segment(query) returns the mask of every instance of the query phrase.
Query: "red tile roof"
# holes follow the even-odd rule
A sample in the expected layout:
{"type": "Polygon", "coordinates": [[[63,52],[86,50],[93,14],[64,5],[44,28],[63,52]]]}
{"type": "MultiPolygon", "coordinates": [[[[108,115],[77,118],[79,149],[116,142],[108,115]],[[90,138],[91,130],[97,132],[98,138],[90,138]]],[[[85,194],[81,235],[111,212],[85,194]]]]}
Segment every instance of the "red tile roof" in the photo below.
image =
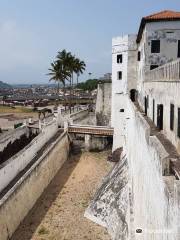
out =
{"type": "Polygon", "coordinates": [[[180,19],[180,12],[171,11],[169,10],[164,10],[166,11],[162,11],[145,17],[143,18],[147,20],[153,19],[151,20],[159,20],[174,19],[180,19]]]}
{"type": "Polygon", "coordinates": [[[137,38],[137,43],[139,43],[141,39],[143,30],[146,24],[146,23],[150,22],[163,21],[175,21],[180,20],[180,12],[172,11],[168,10],[164,10],[164,11],[159,12],[142,18],[137,38]]]}

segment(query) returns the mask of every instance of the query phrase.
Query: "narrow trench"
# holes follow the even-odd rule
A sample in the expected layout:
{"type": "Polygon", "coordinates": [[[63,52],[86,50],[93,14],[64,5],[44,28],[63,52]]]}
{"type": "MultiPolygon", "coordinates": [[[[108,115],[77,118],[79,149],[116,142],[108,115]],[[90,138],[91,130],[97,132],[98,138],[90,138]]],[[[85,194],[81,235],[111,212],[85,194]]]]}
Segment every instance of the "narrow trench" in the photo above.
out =
{"type": "Polygon", "coordinates": [[[75,141],[69,158],[62,167],[29,213],[11,238],[13,240],[84,240],[109,240],[110,238],[106,230],[102,227],[92,222],[84,217],[84,212],[98,187],[101,183],[103,177],[107,174],[110,169],[110,165],[107,161],[107,156],[110,154],[111,150],[107,150],[100,152],[85,152],[81,146],[80,148],[80,141],[75,141]]]}

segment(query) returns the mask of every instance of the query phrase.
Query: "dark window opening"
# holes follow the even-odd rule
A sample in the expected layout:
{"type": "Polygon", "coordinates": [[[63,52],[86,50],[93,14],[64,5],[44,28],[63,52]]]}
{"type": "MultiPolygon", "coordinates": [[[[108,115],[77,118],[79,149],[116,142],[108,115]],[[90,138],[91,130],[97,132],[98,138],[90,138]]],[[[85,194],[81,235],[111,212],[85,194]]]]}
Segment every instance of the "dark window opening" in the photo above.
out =
{"type": "Polygon", "coordinates": [[[177,134],[180,139],[180,108],[178,108],[178,120],[177,133],[177,134]]]}
{"type": "Polygon", "coordinates": [[[160,53],[160,40],[152,40],[151,43],[151,53],[160,53]]]}
{"type": "Polygon", "coordinates": [[[170,104],[170,129],[173,130],[174,130],[174,104],[170,104]]]}
{"type": "Polygon", "coordinates": [[[163,130],[163,104],[158,104],[157,107],[157,126],[159,130],[163,130]]]}
{"type": "Polygon", "coordinates": [[[137,98],[136,94],[137,94],[135,89],[131,89],[130,92],[130,98],[132,102],[135,102],[136,100],[136,96],[137,98]]]}
{"type": "Polygon", "coordinates": [[[176,57],[180,58],[180,40],[178,40],[178,56],[176,57]]]}
{"type": "Polygon", "coordinates": [[[147,95],[147,108],[149,108],[149,95],[147,95]]]}
{"type": "Polygon", "coordinates": [[[142,60],[141,59],[141,53],[142,52],[138,51],[138,61],[142,60]]]}
{"type": "Polygon", "coordinates": [[[118,54],[117,57],[117,63],[122,63],[122,54],[118,54]]]}
{"type": "Polygon", "coordinates": [[[153,98],[153,123],[155,120],[155,100],[153,98]]]}
{"type": "Polygon", "coordinates": [[[118,76],[118,80],[122,80],[122,71],[119,71],[118,74],[117,78],[118,76]]]}
{"type": "Polygon", "coordinates": [[[120,112],[124,112],[124,109],[120,109],[120,112]]]}
{"type": "Polygon", "coordinates": [[[147,115],[147,97],[145,95],[144,99],[144,103],[145,115],[147,115]]]}
{"type": "Polygon", "coordinates": [[[150,70],[152,70],[159,67],[158,65],[150,65],[150,70]]]}

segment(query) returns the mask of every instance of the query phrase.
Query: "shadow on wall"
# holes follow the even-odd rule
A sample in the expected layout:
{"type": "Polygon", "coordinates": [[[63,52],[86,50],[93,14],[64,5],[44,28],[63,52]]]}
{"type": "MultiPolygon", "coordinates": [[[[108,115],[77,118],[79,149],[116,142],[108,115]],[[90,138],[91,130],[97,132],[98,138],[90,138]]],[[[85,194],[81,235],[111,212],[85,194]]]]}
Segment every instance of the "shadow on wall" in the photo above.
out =
{"type": "Polygon", "coordinates": [[[73,156],[73,160],[67,160],[63,165],[56,175],[52,181],[38,200],[34,206],[30,211],[13,235],[11,239],[12,240],[17,240],[21,239],[26,240],[31,240],[33,236],[33,235],[40,224],[47,213],[49,209],[57,197],[60,193],[71,174],[76,166],[80,158],[81,154],[82,153],[76,153],[72,152],[73,156]]]}
{"type": "Polygon", "coordinates": [[[27,137],[27,134],[23,134],[19,139],[17,139],[13,142],[8,143],[8,144],[4,149],[1,153],[0,151],[0,164],[1,164],[10,158],[21,150],[31,142],[38,134],[37,133],[33,133],[31,131],[27,137]]]}

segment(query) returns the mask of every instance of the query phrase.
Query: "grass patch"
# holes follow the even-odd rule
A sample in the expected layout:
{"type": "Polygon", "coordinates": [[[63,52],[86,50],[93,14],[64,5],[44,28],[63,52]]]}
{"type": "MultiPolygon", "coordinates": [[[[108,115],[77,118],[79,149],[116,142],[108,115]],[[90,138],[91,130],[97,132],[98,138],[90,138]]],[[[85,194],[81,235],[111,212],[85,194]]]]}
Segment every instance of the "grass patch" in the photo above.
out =
{"type": "Polygon", "coordinates": [[[33,109],[31,109],[24,107],[19,106],[14,108],[7,106],[0,106],[0,113],[32,113],[33,111],[33,109]]]}
{"type": "Polygon", "coordinates": [[[42,225],[38,232],[39,235],[42,235],[49,234],[49,230],[47,229],[43,226],[42,225]]]}

